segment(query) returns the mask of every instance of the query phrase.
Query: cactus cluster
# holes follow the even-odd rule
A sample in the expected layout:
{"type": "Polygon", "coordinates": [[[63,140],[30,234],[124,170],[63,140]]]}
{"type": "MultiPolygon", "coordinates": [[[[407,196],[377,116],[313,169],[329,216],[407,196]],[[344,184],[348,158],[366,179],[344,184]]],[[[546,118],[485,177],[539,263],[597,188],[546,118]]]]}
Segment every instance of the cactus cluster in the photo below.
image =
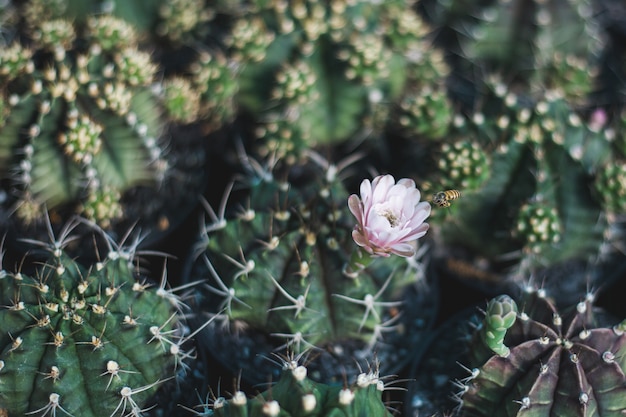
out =
{"type": "MultiPolygon", "coordinates": [[[[224,202],[220,214],[203,226],[197,248],[197,259],[189,280],[206,279],[209,283],[200,303],[220,317],[224,326],[235,334],[262,334],[265,342],[254,347],[268,354],[273,350],[288,348],[296,352],[313,351],[344,352],[368,358],[375,352],[385,361],[383,353],[397,355],[409,349],[431,317],[423,265],[418,257],[403,258],[396,256],[378,258],[368,267],[353,274],[344,274],[344,267],[357,247],[350,234],[356,223],[348,211],[347,200],[348,194],[337,174],[338,167],[317,158],[318,162],[292,168],[282,176],[280,170],[259,172],[238,204],[231,203],[227,216],[224,202]],[[414,297],[410,303],[425,303],[422,309],[404,310],[405,297],[414,297]],[[410,289],[420,284],[425,285],[418,295],[410,289]],[[420,317],[422,325],[417,326],[411,317],[420,317]]],[[[207,343],[214,345],[227,336],[212,336],[207,343]]],[[[339,369],[331,369],[331,377],[337,379],[341,377],[339,369]]]]}
{"type": "Polygon", "coordinates": [[[440,85],[447,69],[440,54],[432,49],[428,37],[430,30],[415,11],[413,2],[391,1],[374,3],[340,0],[327,5],[312,1],[300,1],[293,4],[280,0],[252,2],[251,7],[235,21],[227,43],[230,56],[242,65],[240,99],[244,109],[253,113],[258,126],[256,133],[262,140],[265,151],[278,151],[281,155],[294,154],[299,158],[308,147],[341,143],[363,134],[367,135],[384,127],[385,118],[376,116],[398,100],[406,88],[415,87],[413,92],[430,85],[440,85]]]}
{"type": "Polygon", "coordinates": [[[70,257],[63,248],[72,240],[72,225],[68,225],[59,239],[33,243],[44,248],[50,257],[31,271],[0,269],[0,406],[12,416],[25,415],[122,416],[141,415],[149,399],[166,380],[174,378],[178,369],[183,369],[188,353],[181,348],[184,341],[182,303],[178,296],[166,288],[166,282],[154,283],[138,270],[136,247],[119,245],[107,238],[108,251],[101,260],[83,263],[70,257]]]}
{"type": "Polygon", "coordinates": [[[355,382],[349,385],[329,385],[311,380],[308,376],[307,367],[301,365],[295,360],[284,360],[279,380],[268,389],[252,398],[248,398],[245,393],[239,390],[235,391],[230,399],[223,397],[215,398],[210,406],[203,405],[205,412],[193,412],[199,416],[213,415],[220,417],[247,415],[252,417],[299,416],[317,416],[322,417],[339,415],[348,417],[355,416],[376,416],[388,417],[392,415],[382,400],[382,394],[385,389],[385,384],[378,374],[378,370],[371,370],[358,375],[355,382]]]}
{"type": "Polygon", "coordinates": [[[517,303],[508,295],[499,296],[489,301],[481,327],[477,330],[465,365],[470,372],[469,376],[457,383],[462,389],[458,396],[462,404],[463,416],[521,416],[525,415],[548,416],[554,415],[585,416],[589,415],[618,416],[626,409],[626,365],[624,361],[626,345],[623,323],[611,327],[602,321],[604,313],[592,305],[593,295],[588,296],[577,304],[560,312],[552,299],[541,290],[527,288],[517,303]]]}

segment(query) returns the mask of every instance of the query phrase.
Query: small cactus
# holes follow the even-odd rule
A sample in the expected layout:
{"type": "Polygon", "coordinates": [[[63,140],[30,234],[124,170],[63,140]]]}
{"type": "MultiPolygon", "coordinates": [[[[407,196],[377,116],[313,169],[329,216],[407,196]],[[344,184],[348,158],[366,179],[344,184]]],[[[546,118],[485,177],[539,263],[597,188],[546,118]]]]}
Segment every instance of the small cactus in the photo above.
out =
{"type": "MultiPolygon", "coordinates": [[[[338,176],[337,167],[324,161],[321,165],[311,163],[293,168],[288,180],[279,180],[274,172],[266,172],[254,181],[246,197],[240,200],[239,207],[226,216],[226,206],[223,202],[221,213],[202,229],[194,268],[189,280],[209,279],[209,286],[199,303],[205,304],[212,313],[218,313],[227,327],[234,332],[254,334],[260,333],[271,346],[266,353],[287,347],[298,353],[308,350],[351,351],[356,349],[366,358],[376,350],[381,357],[393,345],[396,353],[410,346],[408,339],[419,338],[419,329],[411,335],[403,329],[405,317],[415,314],[429,316],[428,309],[413,309],[401,315],[404,297],[409,296],[411,287],[425,281],[423,266],[417,257],[390,256],[377,258],[367,267],[347,273],[344,267],[351,259],[351,253],[360,253],[362,260],[372,261],[359,251],[351,235],[355,222],[348,210],[348,195],[338,176]],[[309,179],[297,178],[301,169],[309,179]]],[[[341,378],[335,368],[333,378],[341,378]]],[[[217,335],[209,343],[216,344],[217,335]]]]}
{"type": "Polygon", "coordinates": [[[102,260],[86,266],[68,256],[63,247],[72,239],[65,229],[62,239],[51,242],[32,242],[48,251],[49,259],[38,265],[33,273],[1,269],[0,274],[0,362],[0,409],[6,409],[10,415],[68,415],[89,417],[141,415],[147,402],[161,384],[175,376],[178,368],[184,368],[185,354],[181,347],[186,340],[183,336],[181,302],[177,296],[165,288],[166,282],[156,285],[140,274],[135,264],[137,260],[134,247],[122,247],[107,239],[109,251],[102,260]]]}
{"type": "Polygon", "coordinates": [[[623,415],[626,408],[626,385],[625,370],[626,336],[620,326],[605,327],[600,323],[601,311],[592,305],[592,295],[561,313],[544,291],[528,287],[517,303],[507,295],[497,297],[489,302],[482,326],[476,333],[469,354],[468,370],[473,369],[470,376],[458,382],[462,390],[458,395],[462,403],[463,416],[551,416],[556,415],[585,416],[593,414],[608,416],[623,415]]]}

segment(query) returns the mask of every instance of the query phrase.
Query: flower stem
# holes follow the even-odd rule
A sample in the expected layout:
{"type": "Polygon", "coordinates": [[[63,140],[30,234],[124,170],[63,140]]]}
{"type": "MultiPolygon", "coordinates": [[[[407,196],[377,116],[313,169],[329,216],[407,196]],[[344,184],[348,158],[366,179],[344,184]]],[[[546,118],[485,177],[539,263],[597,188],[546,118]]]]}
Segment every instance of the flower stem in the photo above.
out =
{"type": "Polygon", "coordinates": [[[377,256],[372,255],[364,251],[360,248],[356,248],[352,253],[349,261],[345,264],[342,272],[346,276],[350,278],[357,278],[360,272],[364,269],[370,265],[377,256]]]}

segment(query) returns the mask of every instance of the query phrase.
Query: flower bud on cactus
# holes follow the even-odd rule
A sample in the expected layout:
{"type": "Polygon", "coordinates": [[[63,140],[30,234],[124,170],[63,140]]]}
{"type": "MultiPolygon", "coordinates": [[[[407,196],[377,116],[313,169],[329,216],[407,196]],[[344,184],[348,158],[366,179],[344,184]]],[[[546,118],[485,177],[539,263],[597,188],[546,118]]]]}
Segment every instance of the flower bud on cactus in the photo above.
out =
{"type": "Polygon", "coordinates": [[[307,377],[307,368],[294,361],[285,362],[279,381],[266,391],[248,400],[241,391],[237,391],[231,399],[227,400],[222,397],[216,399],[213,404],[213,415],[220,417],[240,416],[245,415],[253,417],[272,417],[279,416],[292,417],[301,416],[322,417],[334,415],[339,415],[347,417],[357,416],[392,417],[381,399],[384,388],[384,383],[378,376],[377,370],[360,374],[352,385],[348,386],[334,385],[328,385],[313,381],[307,377]]]}
{"type": "Polygon", "coordinates": [[[469,377],[458,382],[462,389],[459,394],[464,414],[470,416],[551,416],[555,415],[586,416],[593,414],[604,416],[621,416],[626,409],[626,334],[618,327],[602,327],[603,323],[598,323],[599,310],[592,306],[592,295],[565,311],[559,312],[553,301],[542,291],[527,289],[517,304],[507,296],[501,296],[489,302],[485,318],[470,348],[470,361],[466,369],[475,369],[469,377]]]}
{"type": "Polygon", "coordinates": [[[90,417],[140,415],[146,403],[164,381],[174,377],[176,367],[183,365],[184,354],[180,348],[183,340],[179,298],[165,288],[165,282],[156,287],[137,271],[133,249],[112,247],[103,260],[86,266],[68,256],[63,249],[65,241],[47,243],[37,242],[49,251],[49,260],[37,266],[33,274],[0,270],[0,400],[0,409],[6,409],[11,416],[35,415],[40,416],[68,415],[90,417]]]}

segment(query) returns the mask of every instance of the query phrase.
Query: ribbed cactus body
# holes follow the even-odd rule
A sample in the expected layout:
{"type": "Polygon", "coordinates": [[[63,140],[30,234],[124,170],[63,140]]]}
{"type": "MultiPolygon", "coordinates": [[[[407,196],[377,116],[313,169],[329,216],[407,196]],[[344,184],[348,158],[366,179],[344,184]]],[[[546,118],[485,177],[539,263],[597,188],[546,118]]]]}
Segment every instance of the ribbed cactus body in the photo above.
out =
{"type": "Polygon", "coordinates": [[[181,358],[178,344],[182,337],[181,322],[173,295],[140,276],[128,252],[113,250],[100,262],[85,266],[69,257],[60,247],[50,245],[51,257],[31,274],[0,270],[0,360],[0,409],[7,409],[10,416],[35,415],[112,416],[137,415],[162,382],[172,377],[181,358]]]}
{"type": "MultiPolygon", "coordinates": [[[[348,193],[337,178],[332,177],[333,167],[327,170],[311,164],[293,169],[292,173],[304,172],[303,177],[285,181],[267,178],[258,180],[224,220],[207,225],[198,244],[199,254],[189,280],[208,279],[208,289],[200,302],[211,312],[216,313],[233,333],[261,333],[271,347],[265,354],[275,349],[299,352],[320,349],[357,349],[365,356],[398,343],[407,348],[420,333],[404,332],[402,326],[415,326],[403,321],[412,316],[431,317],[430,308],[412,310],[403,316],[403,302],[417,283],[425,281],[425,272],[419,259],[394,256],[375,259],[369,267],[352,277],[342,271],[356,247],[351,235],[355,222],[347,207],[348,193]]],[[[340,377],[339,370],[334,369],[335,376],[340,377]]],[[[268,346],[255,346],[263,351],[268,346]]]]}
{"type": "Polygon", "coordinates": [[[528,290],[517,303],[519,310],[512,323],[504,317],[515,313],[516,309],[504,308],[500,306],[516,304],[506,295],[490,301],[483,324],[483,328],[476,333],[470,352],[470,363],[466,364],[468,369],[474,369],[471,376],[464,380],[465,386],[460,395],[465,415],[478,416],[554,416],[558,415],[579,416],[622,416],[626,407],[626,385],[624,353],[626,346],[626,336],[618,327],[610,328],[600,327],[590,297],[561,313],[557,309],[553,301],[541,291],[528,290]],[[498,344],[488,337],[493,324],[505,321],[507,326],[499,326],[505,333],[498,344]]]}
{"type": "Polygon", "coordinates": [[[230,399],[226,400],[222,397],[215,400],[213,406],[214,415],[221,417],[240,416],[260,417],[275,416],[288,416],[292,417],[301,416],[323,417],[338,416],[354,417],[359,416],[390,417],[391,413],[387,409],[381,398],[384,385],[375,371],[360,374],[355,382],[348,386],[336,385],[329,385],[315,382],[307,377],[307,368],[294,361],[285,363],[279,380],[270,389],[248,400],[240,390],[230,399]]]}
{"type": "MultiPolygon", "coordinates": [[[[447,48],[452,74],[447,85],[450,97],[462,115],[453,118],[449,136],[470,142],[488,158],[489,166],[483,165],[483,182],[468,181],[468,175],[459,175],[459,169],[453,165],[455,147],[448,138],[441,141],[442,158],[434,152],[438,172],[425,174],[430,182],[444,188],[461,190],[463,197],[450,209],[454,217],[442,215],[442,239],[476,258],[488,258],[491,270],[506,277],[512,266],[523,277],[538,269],[566,263],[576,259],[604,259],[607,234],[618,208],[623,157],[618,138],[622,136],[606,128],[608,116],[614,113],[599,106],[594,93],[598,85],[598,67],[606,40],[602,33],[601,8],[586,0],[501,0],[468,3],[454,0],[443,2],[424,2],[424,10],[439,30],[438,41],[447,48]]],[[[465,173],[478,172],[479,160],[466,160],[465,173]]]]}

